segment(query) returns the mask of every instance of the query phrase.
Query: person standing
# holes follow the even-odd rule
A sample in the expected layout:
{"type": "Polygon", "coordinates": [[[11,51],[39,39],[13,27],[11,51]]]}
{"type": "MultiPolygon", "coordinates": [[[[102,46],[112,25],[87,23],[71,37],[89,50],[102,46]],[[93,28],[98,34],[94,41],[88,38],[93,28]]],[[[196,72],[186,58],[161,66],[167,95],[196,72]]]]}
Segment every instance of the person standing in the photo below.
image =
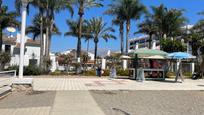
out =
{"type": "Polygon", "coordinates": [[[101,77],[101,70],[102,72],[101,66],[98,66],[98,76],[101,77]]]}
{"type": "Polygon", "coordinates": [[[183,83],[183,80],[184,82],[182,71],[182,67],[181,60],[179,60],[179,64],[178,69],[176,75],[175,82],[179,81],[178,80],[179,77],[183,83]]]}

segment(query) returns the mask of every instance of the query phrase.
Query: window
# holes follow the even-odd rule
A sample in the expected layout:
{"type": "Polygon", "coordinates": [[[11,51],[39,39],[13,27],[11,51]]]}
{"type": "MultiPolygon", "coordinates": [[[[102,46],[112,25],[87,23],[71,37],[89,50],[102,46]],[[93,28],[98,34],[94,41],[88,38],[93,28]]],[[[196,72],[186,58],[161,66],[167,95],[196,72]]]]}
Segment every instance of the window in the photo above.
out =
{"type": "Polygon", "coordinates": [[[5,45],[5,52],[9,52],[10,54],[11,49],[11,45],[5,45]]]}
{"type": "Polygon", "coordinates": [[[37,64],[37,59],[29,59],[29,65],[34,66],[38,65],[37,64]]]}

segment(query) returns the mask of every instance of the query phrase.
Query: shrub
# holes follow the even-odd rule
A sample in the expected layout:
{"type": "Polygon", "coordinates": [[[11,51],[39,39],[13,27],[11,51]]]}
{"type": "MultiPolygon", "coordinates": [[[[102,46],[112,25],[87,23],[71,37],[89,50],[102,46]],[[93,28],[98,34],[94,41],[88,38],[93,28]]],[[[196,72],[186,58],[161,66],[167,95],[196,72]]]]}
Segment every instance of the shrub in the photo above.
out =
{"type": "Polygon", "coordinates": [[[167,78],[171,78],[176,75],[175,74],[174,72],[167,72],[166,76],[167,78]]]}
{"type": "Polygon", "coordinates": [[[129,76],[129,70],[118,69],[117,71],[117,75],[120,76],[129,76]]]}
{"type": "Polygon", "coordinates": [[[32,65],[25,67],[24,70],[24,75],[41,75],[43,73],[42,69],[36,66],[30,66],[32,65]]]}
{"type": "Polygon", "coordinates": [[[62,72],[58,70],[55,71],[50,73],[50,75],[62,75],[62,72]]]}
{"type": "Polygon", "coordinates": [[[96,70],[90,70],[86,71],[84,75],[87,76],[96,76],[96,70]]]}
{"type": "Polygon", "coordinates": [[[192,77],[192,73],[190,72],[184,72],[183,75],[187,78],[188,78],[192,77]]]}
{"type": "Polygon", "coordinates": [[[16,70],[16,73],[18,76],[19,66],[15,65],[13,66],[9,66],[8,68],[4,69],[5,71],[16,70]]]}
{"type": "Polygon", "coordinates": [[[106,69],[107,70],[103,70],[103,72],[102,76],[109,76],[110,72],[110,70],[106,69]]]}
{"type": "Polygon", "coordinates": [[[6,52],[1,52],[0,55],[0,70],[3,70],[6,64],[10,62],[11,58],[10,54],[6,52]]]}

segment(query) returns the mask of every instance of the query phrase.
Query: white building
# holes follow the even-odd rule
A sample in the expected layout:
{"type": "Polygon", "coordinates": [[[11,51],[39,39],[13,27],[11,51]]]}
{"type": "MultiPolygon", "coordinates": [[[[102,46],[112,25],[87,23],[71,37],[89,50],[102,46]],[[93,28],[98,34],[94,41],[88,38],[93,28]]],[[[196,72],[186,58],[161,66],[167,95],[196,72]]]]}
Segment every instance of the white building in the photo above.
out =
{"type": "MultiPolygon", "coordinates": [[[[142,48],[149,47],[149,36],[148,35],[144,35],[142,36],[136,37],[129,40],[129,50],[135,50],[136,46],[136,44],[138,44],[138,48],[142,48]]],[[[153,40],[156,40],[156,49],[160,49],[159,42],[156,38],[156,37],[153,36],[153,40]]]]}
{"type": "MultiPolygon", "coordinates": [[[[65,55],[70,53],[74,50],[76,49],[70,49],[62,52],[59,53],[61,54],[65,54],[65,55]]],[[[88,56],[91,58],[89,59],[93,61],[94,59],[94,54],[90,52],[88,52],[88,56]]],[[[87,51],[82,51],[85,52],[87,51]]]]}
{"type": "MultiPolygon", "coordinates": [[[[88,57],[89,55],[90,59],[86,64],[87,64],[87,69],[91,69],[93,67],[94,63],[94,54],[90,52],[88,52],[88,57]]],[[[70,49],[62,52],[59,52],[59,54],[63,54],[66,55],[70,53],[74,53],[76,58],[76,50],[74,49],[70,49]]],[[[59,65],[58,61],[57,63],[56,61],[56,69],[54,70],[58,69],[56,70],[65,71],[66,69],[67,68],[63,65],[59,65]]],[[[71,66],[70,65],[69,70],[73,70],[75,68],[71,66]]],[[[81,52],[85,52],[87,51],[83,51],[81,52]]]]}
{"type": "MultiPolygon", "coordinates": [[[[18,35],[15,37],[11,37],[3,36],[3,41],[2,50],[6,52],[9,52],[11,56],[10,66],[17,65],[19,65],[20,49],[20,34],[16,34],[18,35]]],[[[30,38],[26,36],[25,49],[24,66],[28,66],[30,64],[35,65],[39,65],[40,55],[40,42],[36,40],[37,41],[34,41],[30,38]]]]}

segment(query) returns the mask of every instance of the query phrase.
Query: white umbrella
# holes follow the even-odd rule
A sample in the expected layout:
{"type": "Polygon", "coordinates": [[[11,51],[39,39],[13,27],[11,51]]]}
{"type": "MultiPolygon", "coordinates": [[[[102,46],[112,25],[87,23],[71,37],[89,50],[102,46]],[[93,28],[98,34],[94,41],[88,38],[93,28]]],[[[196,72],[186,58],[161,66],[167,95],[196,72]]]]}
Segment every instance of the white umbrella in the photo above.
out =
{"type": "Polygon", "coordinates": [[[144,57],[144,59],[165,59],[165,57],[163,56],[157,55],[153,55],[155,56],[144,57]]]}
{"type": "Polygon", "coordinates": [[[124,55],[120,56],[120,59],[131,59],[131,57],[129,56],[124,55]]]}

